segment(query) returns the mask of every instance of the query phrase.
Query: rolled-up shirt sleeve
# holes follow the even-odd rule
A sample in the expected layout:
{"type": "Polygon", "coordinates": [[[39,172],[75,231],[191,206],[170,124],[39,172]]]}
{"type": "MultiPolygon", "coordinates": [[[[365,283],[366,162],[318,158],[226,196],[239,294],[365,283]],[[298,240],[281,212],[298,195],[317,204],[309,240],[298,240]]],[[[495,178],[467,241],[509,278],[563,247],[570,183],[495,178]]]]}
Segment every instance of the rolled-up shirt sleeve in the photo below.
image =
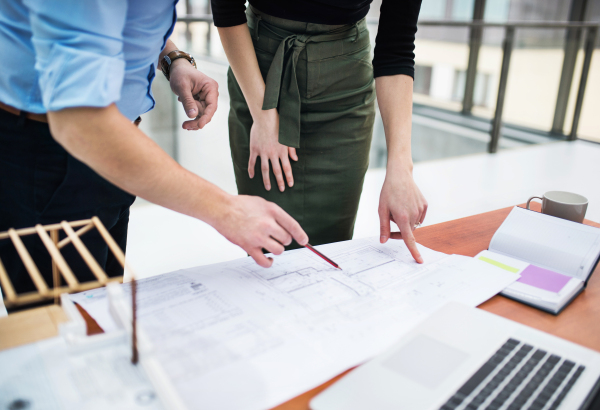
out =
{"type": "Polygon", "coordinates": [[[29,8],[32,39],[36,54],[36,62],[35,66],[43,103],[47,111],[56,111],[66,108],[83,106],[94,107],[104,107],[119,100],[125,72],[125,63],[123,53],[123,33],[127,12],[127,2],[122,0],[65,0],[58,2],[43,0],[26,0],[25,4],[29,8]]]}

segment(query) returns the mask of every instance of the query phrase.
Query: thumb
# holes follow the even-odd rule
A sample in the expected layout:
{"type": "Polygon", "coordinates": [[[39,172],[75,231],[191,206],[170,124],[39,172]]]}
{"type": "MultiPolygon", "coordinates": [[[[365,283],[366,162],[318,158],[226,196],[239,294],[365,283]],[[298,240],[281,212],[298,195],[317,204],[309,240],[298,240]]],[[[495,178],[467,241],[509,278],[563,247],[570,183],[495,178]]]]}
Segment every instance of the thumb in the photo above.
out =
{"type": "Polygon", "coordinates": [[[182,103],[187,116],[190,118],[196,118],[198,114],[198,110],[196,101],[192,95],[191,90],[183,92],[179,99],[182,103]]]}
{"type": "Polygon", "coordinates": [[[388,208],[379,208],[380,226],[380,243],[385,243],[390,237],[390,214],[388,208]]]}
{"type": "Polygon", "coordinates": [[[292,160],[297,161],[298,161],[298,157],[296,152],[296,148],[292,147],[288,147],[289,155],[292,160]]]}

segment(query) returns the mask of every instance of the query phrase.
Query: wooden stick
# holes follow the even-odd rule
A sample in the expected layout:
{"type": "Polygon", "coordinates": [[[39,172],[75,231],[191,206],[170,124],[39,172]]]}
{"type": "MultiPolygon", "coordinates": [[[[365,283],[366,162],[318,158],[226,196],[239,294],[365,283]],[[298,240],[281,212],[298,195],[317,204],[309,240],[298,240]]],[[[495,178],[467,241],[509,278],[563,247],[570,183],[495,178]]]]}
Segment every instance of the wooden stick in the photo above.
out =
{"type": "Polygon", "coordinates": [[[90,219],[100,234],[104,239],[110,249],[123,268],[125,268],[125,256],[122,250],[110,234],[101,221],[96,215],[90,219]]]}
{"type": "Polygon", "coordinates": [[[0,261],[0,283],[5,292],[7,301],[10,303],[16,300],[17,296],[11,281],[10,280],[7,273],[1,260],[0,261]]]}
{"type": "Polygon", "coordinates": [[[133,364],[137,364],[139,359],[138,355],[137,342],[137,313],[136,302],[137,286],[136,282],[135,277],[132,277],[131,286],[132,310],[132,357],[131,361],[133,364]]]}
{"type": "Polygon", "coordinates": [[[38,269],[22,241],[15,230],[12,228],[8,230],[8,234],[14,245],[25,266],[33,281],[40,294],[44,296],[48,294],[48,288],[46,283],[42,277],[38,269]]]}
{"type": "MultiPolygon", "coordinates": [[[[27,305],[33,303],[51,299],[56,295],[60,296],[63,293],[68,293],[72,290],[67,286],[63,286],[55,289],[50,289],[48,295],[42,296],[37,292],[30,292],[17,295],[15,299],[11,301],[7,299],[5,301],[6,307],[11,307],[27,305]]],[[[102,285],[97,281],[91,281],[89,282],[80,283],[78,291],[84,291],[100,287],[102,285]]],[[[108,279],[108,283],[122,283],[122,277],[113,277],[108,279]]]]}
{"type": "MultiPolygon", "coordinates": [[[[30,228],[25,228],[14,230],[19,236],[23,236],[31,234],[36,234],[37,230],[34,227],[30,228]]],[[[69,225],[75,228],[81,226],[91,223],[89,219],[85,220],[70,222],[69,221],[69,225]]],[[[50,231],[58,229],[62,229],[62,224],[52,224],[43,226],[46,231],[50,231]]],[[[0,239],[5,239],[9,238],[8,230],[4,232],[0,232],[0,239]]]]}
{"type": "Polygon", "coordinates": [[[70,237],[73,244],[84,260],[90,269],[97,278],[99,282],[103,285],[105,285],[108,279],[106,274],[91,254],[87,248],[66,221],[60,222],[67,235],[70,237]]]}
{"type": "MultiPolygon", "coordinates": [[[[57,247],[42,226],[38,224],[36,228],[40,237],[42,241],[46,247],[53,261],[57,266],[60,271],[63,275],[70,288],[76,291],[79,283],[75,276],[57,247]]],[[[58,277],[56,281],[57,282],[61,279],[58,277]]]]}
{"type": "MultiPolygon", "coordinates": [[[[53,286],[54,289],[60,287],[61,283],[60,276],[57,263],[52,256],[52,264],[53,286]]],[[[54,246],[56,246],[58,242],[59,237],[57,229],[50,232],[51,240],[54,246]]],[[[56,293],[54,296],[54,304],[59,306],[59,297],[56,293]]],[[[43,232],[46,233],[46,231],[42,229],[43,232]]]]}
{"type": "MultiPolygon", "coordinates": [[[[84,234],[92,229],[93,229],[94,225],[90,223],[90,224],[86,225],[75,232],[77,236],[81,237],[84,234]]],[[[72,242],[70,237],[66,237],[57,244],[58,248],[61,249],[65,246],[72,242]]]]}

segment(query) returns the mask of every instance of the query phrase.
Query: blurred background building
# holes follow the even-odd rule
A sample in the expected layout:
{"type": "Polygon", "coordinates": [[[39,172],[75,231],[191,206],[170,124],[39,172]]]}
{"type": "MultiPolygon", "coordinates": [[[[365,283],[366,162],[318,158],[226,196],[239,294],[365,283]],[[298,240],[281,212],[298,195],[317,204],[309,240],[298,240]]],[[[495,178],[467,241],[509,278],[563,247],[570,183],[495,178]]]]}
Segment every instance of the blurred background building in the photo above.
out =
{"type": "MultiPolygon", "coordinates": [[[[600,16],[600,0],[423,0],[416,40],[412,146],[416,180],[431,205],[426,223],[435,223],[526,201],[528,197],[552,189],[570,190],[590,197],[589,219],[600,220],[600,193],[597,187],[600,168],[600,51],[597,39],[600,16]]],[[[185,0],[178,3],[179,19],[172,38],[180,49],[191,52],[198,62],[198,68],[219,82],[219,108],[211,123],[201,131],[190,132],[180,129],[186,115],[170,91],[168,82],[159,75],[152,85],[157,107],[143,116],[141,128],[183,166],[235,195],[236,189],[229,149],[227,126],[229,103],[226,81],[227,63],[210,11],[210,0],[185,0]]],[[[127,257],[151,274],[244,256],[244,252],[230,244],[206,225],[139,200],[133,210],[127,257]]],[[[378,235],[377,201],[385,173],[386,149],[382,123],[378,114],[373,137],[370,167],[366,180],[354,237],[378,235]]],[[[367,18],[374,46],[381,0],[374,0],[367,18]]]]}

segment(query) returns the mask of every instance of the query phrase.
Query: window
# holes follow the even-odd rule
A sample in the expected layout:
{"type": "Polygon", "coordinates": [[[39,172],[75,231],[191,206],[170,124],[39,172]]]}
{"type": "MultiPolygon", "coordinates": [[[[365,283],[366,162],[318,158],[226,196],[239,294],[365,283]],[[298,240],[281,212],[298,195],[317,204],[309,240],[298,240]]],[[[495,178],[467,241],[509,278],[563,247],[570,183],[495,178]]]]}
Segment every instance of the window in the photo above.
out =
{"type": "Polygon", "coordinates": [[[432,71],[432,67],[430,66],[415,65],[415,77],[413,86],[414,88],[414,93],[429,95],[430,94],[432,71]]]}
{"type": "Polygon", "coordinates": [[[494,22],[504,22],[508,20],[509,9],[510,5],[510,0],[486,0],[485,6],[484,19],[485,21],[494,22]]]}
{"type": "MultiPolygon", "coordinates": [[[[476,106],[487,107],[490,96],[489,91],[491,78],[490,74],[479,72],[476,75],[473,97],[473,104],[476,106]]],[[[464,94],[466,79],[466,71],[462,70],[457,70],[455,71],[452,95],[452,101],[463,102],[464,94]]]]}
{"type": "Polygon", "coordinates": [[[437,20],[444,19],[445,15],[446,5],[446,0],[423,0],[422,3],[419,15],[419,19],[426,19],[437,20]]]}

